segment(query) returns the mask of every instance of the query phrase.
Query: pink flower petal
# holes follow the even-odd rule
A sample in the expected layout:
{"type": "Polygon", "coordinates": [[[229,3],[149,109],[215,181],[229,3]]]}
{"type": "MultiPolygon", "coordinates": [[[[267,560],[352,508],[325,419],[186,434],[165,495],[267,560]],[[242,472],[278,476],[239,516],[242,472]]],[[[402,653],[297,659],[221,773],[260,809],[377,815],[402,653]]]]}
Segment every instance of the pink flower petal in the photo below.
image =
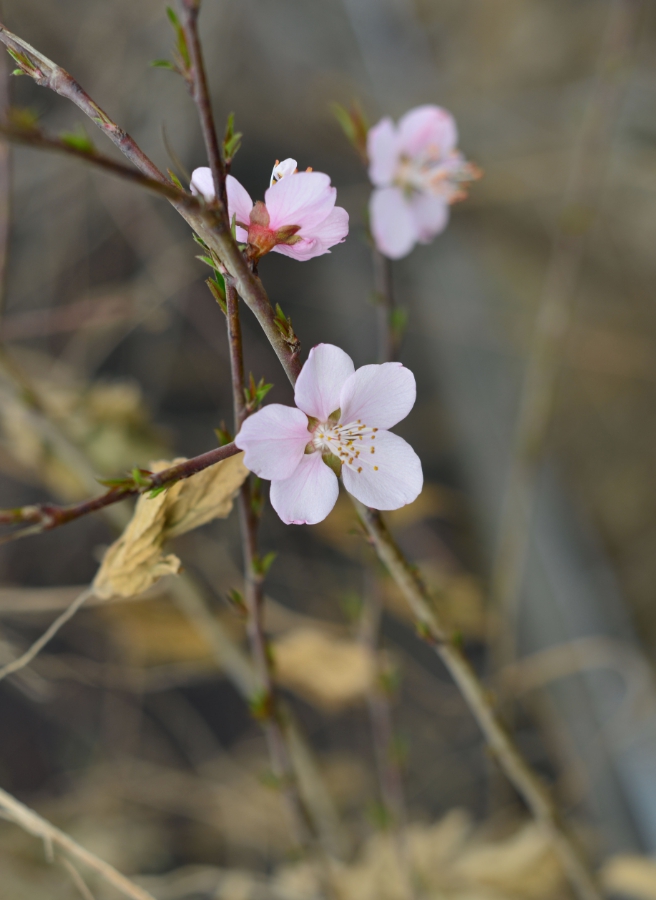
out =
{"type": "Polygon", "coordinates": [[[341,348],[330,344],[320,344],[312,348],[297,380],[295,388],[295,403],[305,413],[323,422],[340,407],[340,398],[343,387],[349,378],[355,372],[353,361],[341,348]]]}
{"type": "Polygon", "coordinates": [[[349,217],[347,211],[340,207],[334,207],[326,219],[309,231],[304,228],[301,241],[291,245],[281,244],[275,246],[273,250],[289,257],[302,261],[330,252],[329,248],[344,241],[348,233],[349,227],[349,217]]]}
{"type": "Polygon", "coordinates": [[[386,117],[369,130],[367,137],[367,149],[370,162],[369,177],[375,186],[384,187],[390,185],[393,179],[398,162],[397,138],[395,126],[390,118],[386,117]]]}
{"type": "Polygon", "coordinates": [[[428,194],[415,194],[409,201],[418,234],[418,241],[422,243],[429,243],[434,237],[445,229],[449,219],[449,206],[444,198],[432,196],[428,194]]]}
{"type": "Polygon", "coordinates": [[[265,194],[265,203],[270,216],[270,228],[274,231],[287,225],[297,225],[304,229],[311,229],[327,218],[335,204],[336,189],[330,186],[330,176],[316,172],[302,172],[284,177],[268,189],[265,194]]]}
{"type": "Polygon", "coordinates": [[[376,434],[375,445],[375,453],[365,452],[367,448],[362,452],[358,460],[360,471],[345,465],[342,470],[342,476],[345,488],[355,497],[367,506],[381,510],[397,509],[414,501],[423,488],[423,476],[421,463],[417,455],[407,442],[398,436],[387,431],[381,431],[376,434]]]}
{"type": "Polygon", "coordinates": [[[190,185],[191,193],[196,196],[202,196],[208,202],[214,200],[215,194],[211,169],[208,167],[201,167],[193,170],[190,185]]]}
{"type": "MultiPolygon", "coordinates": [[[[250,214],[253,207],[253,202],[250,196],[246,190],[237,179],[229,174],[226,179],[226,187],[228,202],[228,210],[231,223],[234,214],[237,221],[248,224],[250,219],[250,214]]],[[[244,229],[237,226],[236,231],[237,242],[244,243],[248,241],[248,232],[244,229]]]]}
{"type": "Polygon", "coordinates": [[[339,491],[338,479],[334,473],[323,461],[321,454],[317,452],[304,455],[293,475],[285,480],[272,482],[270,493],[271,504],[285,524],[315,524],[324,520],[335,505],[339,491]]]}
{"type": "Polygon", "coordinates": [[[367,426],[388,429],[406,417],[414,405],[416,398],[416,383],[413,373],[397,361],[378,365],[367,365],[360,368],[346,380],[341,391],[340,401],[341,415],[341,423],[348,424],[359,420],[367,426]]]}
{"type": "Polygon", "coordinates": [[[456,147],[458,138],[456,123],[452,115],[447,111],[435,105],[424,105],[409,111],[398,121],[399,145],[400,150],[411,157],[418,154],[432,146],[437,147],[445,156],[456,147]]]}
{"type": "Polygon", "coordinates": [[[394,187],[374,189],[370,202],[370,221],[372,233],[378,249],[386,256],[392,259],[398,259],[408,254],[417,241],[417,227],[409,205],[400,189],[394,187]]]}
{"type": "Polygon", "coordinates": [[[270,404],[246,419],[234,442],[240,449],[245,451],[244,463],[246,467],[260,477],[267,479],[286,479],[292,474],[304,456],[305,448],[310,441],[311,436],[307,429],[308,423],[306,415],[298,409],[277,404],[270,404]]]}

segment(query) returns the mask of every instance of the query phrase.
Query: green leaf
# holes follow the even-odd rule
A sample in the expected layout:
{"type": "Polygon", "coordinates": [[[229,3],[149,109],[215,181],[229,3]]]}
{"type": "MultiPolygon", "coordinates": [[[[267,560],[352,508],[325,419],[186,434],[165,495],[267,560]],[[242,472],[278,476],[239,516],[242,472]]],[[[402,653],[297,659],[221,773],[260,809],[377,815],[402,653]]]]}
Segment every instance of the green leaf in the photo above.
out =
{"type": "Polygon", "coordinates": [[[277,556],[277,552],[271,551],[263,557],[256,556],[253,560],[253,568],[256,574],[265,577],[270,569],[277,556]]]}
{"type": "Polygon", "coordinates": [[[348,140],[356,150],[364,164],[368,164],[367,137],[369,126],[365,116],[358,102],[354,100],[349,110],[338,103],[331,103],[332,111],[348,140]]]}
{"type": "Polygon", "coordinates": [[[230,226],[233,239],[236,241],[236,213],[233,213],[230,226]]]}
{"type": "Polygon", "coordinates": [[[152,67],[168,69],[173,71],[177,71],[176,67],[171,61],[164,59],[158,59],[150,62],[150,66],[152,67]]]}
{"type": "Polygon", "coordinates": [[[184,188],[182,184],[179,179],[171,169],[167,169],[167,172],[172,183],[182,191],[184,191],[184,188]]]}
{"type": "Polygon", "coordinates": [[[167,7],[167,15],[176,34],[176,48],[186,72],[191,68],[191,62],[184,31],[175,11],[171,7],[167,7]]]}
{"type": "Polygon", "coordinates": [[[392,331],[399,337],[403,335],[406,329],[408,320],[408,313],[407,309],[400,307],[396,307],[390,312],[389,319],[389,324],[392,331]]]}
{"type": "Polygon", "coordinates": [[[170,485],[163,485],[156,488],[149,492],[148,497],[149,499],[153,499],[162,493],[167,490],[170,485]]]}
{"type": "Polygon", "coordinates": [[[271,693],[265,690],[260,690],[249,699],[249,706],[252,716],[259,721],[264,721],[271,718],[273,713],[273,699],[271,693]]]}
{"type": "Polygon", "coordinates": [[[222,275],[218,272],[215,271],[215,278],[207,278],[206,282],[213,296],[219,305],[225,315],[227,315],[227,309],[225,287],[225,282],[222,275]]]}
{"type": "Polygon", "coordinates": [[[140,487],[145,488],[150,487],[150,477],[152,473],[146,470],[135,467],[133,468],[131,473],[135,484],[140,487]]]}
{"type": "Polygon", "coordinates": [[[76,150],[92,155],[95,153],[95,146],[85,131],[82,125],[78,124],[76,131],[61,133],[59,136],[62,143],[76,150]]]}
{"type": "Polygon", "coordinates": [[[197,255],[195,258],[203,262],[207,265],[214,269],[215,265],[214,261],[209,257],[204,255],[197,255]]]}
{"type": "Polygon", "coordinates": [[[224,422],[221,422],[220,428],[215,428],[214,432],[217,437],[220,446],[224,446],[232,442],[233,436],[230,431],[227,430],[224,422]]]}

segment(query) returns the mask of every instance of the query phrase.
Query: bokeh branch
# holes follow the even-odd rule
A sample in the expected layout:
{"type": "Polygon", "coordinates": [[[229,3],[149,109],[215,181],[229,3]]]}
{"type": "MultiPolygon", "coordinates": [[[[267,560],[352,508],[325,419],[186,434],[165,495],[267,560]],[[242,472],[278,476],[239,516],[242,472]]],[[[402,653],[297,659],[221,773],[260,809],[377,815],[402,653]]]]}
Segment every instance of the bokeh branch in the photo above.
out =
{"type": "Polygon", "coordinates": [[[227,210],[226,173],[217,135],[198,28],[198,19],[201,4],[200,0],[179,0],[183,32],[186,40],[190,63],[190,84],[192,96],[197,107],[205,145],[214,185],[215,197],[219,199],[224,216],[227,210]]]}
{"type": "Polygon", "coordinates": [[[156,900],[150,893],[133,882],[108,863],[83,847],[67,834],[30,809],[0,787],[0,811],[5,817],[44,842],[47,848],[56,846],[97,873],[125,897],[135,900],[156,900]]]}
{"type": "Polygon", "coordinates": [[[0,524],[16,525],[30,523],[30,527],[5,535],[0,539],[0,543],[53,529],[130,497],[166,488],[179,481],[188,478],[221,461],[240,452],[233,442],[170,467],[158,473],[153,473],[143,470],[138,470],[124,479],[120,479],[104,494],[77,504],[62,506],[47,503],[0,511],[0,524]]]}

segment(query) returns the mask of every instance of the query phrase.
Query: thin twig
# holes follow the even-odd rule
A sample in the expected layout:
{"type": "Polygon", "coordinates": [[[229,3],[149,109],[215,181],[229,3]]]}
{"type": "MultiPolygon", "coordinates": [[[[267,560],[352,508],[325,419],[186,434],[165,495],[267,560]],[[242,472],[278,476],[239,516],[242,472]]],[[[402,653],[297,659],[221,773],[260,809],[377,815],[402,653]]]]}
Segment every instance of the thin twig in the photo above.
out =
{"type": "MultiPolygon", "coordinates": [[[[310,820],[299,792],[281,724],[271,668],[271,662],[264,627],[264,575],[260,561],[258,542],[260,511],[255,508],[251,479],[249,477],[242,486],[238,501],[244,562],[245,604],[248,617],[247,630],[252,658],[262,689],[256,698],[257,712],[265,732],[274,774],[278,780],[288,809],[293,836],[298,846],[307,846],[311,835],[310,820]]],[[[242,336],[237,292],[230,279],[226,279],[226,309],[230,352],[235,431],[239,431],[247,414],[245,405],[242,336]]]]}
{"type": "Polygon", "coordinates": [[[17,36],[11,33],[0,22],[0,41],[5,44],[20,68],[40,86],[48,88],[72,102],[100,128],[103,132],[139,170],[150,178],[165,184],[168,180],[127,133],[113,122],[109,116],[96,104],[68,72],[50,60],[17,36]]]}
{"type": "MultiPolygon", "coordinates": [[[[62,138],[47,135],[37,128],[23,128],[0,120],[0,136],[7,141],[37,149],[45,150],[66,155],[117,176],[151,192],[162,196],[193,211],[201,212],[204,206],[199,199],[187,193],[166,180],[155,179],[93,149],[85,149],[72,145],[62,138]]],[[[0,146],[5,147],[3,141],[0,146]]]]}
{"type": "Polygon", "coordinates": [[[99,874],[111,885],[131,900],[155,900],[152,894],[137,885],[112,866],[79,844],[70,836],[43,818],[5,791],[0,788],[0,811],[8,818],[29,833],[39,838],[50,846],[57,846],[99,874]]]}
{"type": "Polygon", "coordinates": [[[25,653],[0,669],[0,681],[28,665],[38,654],[55,636],[58,632],[75,614],[93,593],[93,588],[88,588],[80,593],[78,597],[67,608],[32,645],[25,653]]]}
{"type": "Polygon", "coordinates": [[[59,860],[69,874],[75,886],[84,900],[95,900],[94,896],[88,887],[80,874],[70,861],[67,858],[63,857],[59,860]]]}
{"type": "Polygon", "coordinates": [[[224,211],[227,210],[226,179],[226,172],[218,141],[201,44],[198,32],[198,18],[202,0],[179,0],[182,13],[181,20],[191,63],[191,75],[192,96],[197,107],[209,163],[212,174],[215,196],[219,201],[224,211]]]}
{"type": "Polygon", "coordinates": [[[409,564],[387,528],[380,514],[356,502],[357,512],[370,537],[379,557],[397,583],[421,626],[420,633],[434,648],[456,683],[478,723],[488,744],[506,775],[524,800],[536,819],[548,829],[561,862],[579,896],[588,900],[602,900],[600,890],[575,840],[561,820],[555,803],[548,789],[531,769],[500,722],[494,710],[490,696],[469,663],[459,646],[435,611],[430,594],[416,569],[409,564]]]}
{"type": "Polygon", "coordinates": [[[141,472],[138,483],[131,477],[112,487],[104,494],[67,507],[47,503],[28,506],[11,510],[0,510],[0,524],[11,524],[32,523],[31,527],[10,533],[0,538],[0,544],[36,533],[51,530],[130,497],[146,493],[156,489],[170,486],[178,481],[188,478],[209,467],[240,452],[233,442],[170,467],[158,473],[141,472]]]}

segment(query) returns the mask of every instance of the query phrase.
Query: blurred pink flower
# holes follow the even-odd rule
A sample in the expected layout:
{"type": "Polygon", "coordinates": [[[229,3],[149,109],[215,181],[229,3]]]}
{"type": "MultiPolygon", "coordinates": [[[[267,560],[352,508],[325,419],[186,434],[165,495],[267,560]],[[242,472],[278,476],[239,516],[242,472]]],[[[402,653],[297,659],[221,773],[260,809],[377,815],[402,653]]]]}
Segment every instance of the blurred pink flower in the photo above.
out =
{"type": "Polygon", "coordinates": [[[336,345],[320,344],[312,349],[295,386],[295,408],[272,403],[246,419],[234,443],[245,452],[245,465],[259,476],[272,482],[270,496],[273,507],[285,524],[315,524],[326,518],[337,500],[339,483],[334,468],[340,469],[345,488],[365,505],[382,510],[399,508],[413,501],[422,492],[423,476],[420,460],[408,443],[388,430],[408,415],[416,400],[416,385],[413,373],[397,362],[363,366],[356,371],[350,357],[336,345]]]}
{"type": "Polygon", "coordinates": [[[426,105],[411,110],[402,117],[396,126],[389,117],[383,119],[368,132],[367,146],[370,163],[369,174],[375,188],[370,201],[370,218],[372,234],[379,250],[393,260],[408,255],[416,243],[428,243],[447,226],[450,204],[467,196],[463,185],[480,177],[481,171],[474,165],[466,161],[457,148],[457,127],[451,114],[438,106],[426,105]]]}
{"type": "MultiPolygon", "coordinates": [[[[328,253],[330,247],[345,240],[348,230],[349,215],[343,208],[335,207],[336,189],[331,187],[329,175],[309,171],[299,173],[294,159],[288,159],[274,166],[270,186],[265,194],[265,200],[254,203],[246,190],[233,176],[228,175],[226,185],[230,220],[236,219],[236,238],[241,243],[247,243],[249,256],[255,260],[272,250],[301,261],[328,253]]],[[[208,201],[214,200],[214,190],[210,168],[202,167],[192,172],[191,193],[202,195],[208,201]]]]}

